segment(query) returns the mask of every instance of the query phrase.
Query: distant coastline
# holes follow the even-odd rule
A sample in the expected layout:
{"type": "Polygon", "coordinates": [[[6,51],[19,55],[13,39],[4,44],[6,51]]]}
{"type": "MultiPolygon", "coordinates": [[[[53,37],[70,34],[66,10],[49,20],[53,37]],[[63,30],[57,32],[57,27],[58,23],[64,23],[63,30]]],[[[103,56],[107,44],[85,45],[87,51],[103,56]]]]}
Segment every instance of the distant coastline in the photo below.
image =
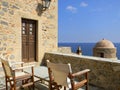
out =
{"type": "MultiPolygon", "coordinates": [[[[60,47],[64,46],[62,47],[71,47],[72,52],[75,53],[76,53],[76,51],[79,45],[81,47],[82,53],[83,55],[92,56],[93,56],[93,47],[94,47],[96,43],[58,43],[59,48],[60,47]]],[[[115,46],[117,50],[117,58],[120,59],[120,43],[114,43],[115,46]]]]}

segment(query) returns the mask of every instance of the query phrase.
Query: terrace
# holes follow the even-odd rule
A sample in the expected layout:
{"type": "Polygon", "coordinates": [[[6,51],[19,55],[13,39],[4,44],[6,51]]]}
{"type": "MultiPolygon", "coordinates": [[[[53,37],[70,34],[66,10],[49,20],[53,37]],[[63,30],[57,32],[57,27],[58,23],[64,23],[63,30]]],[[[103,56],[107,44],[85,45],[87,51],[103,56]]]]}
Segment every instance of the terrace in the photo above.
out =
{"type": "MultiPolygon", "coordinates": [[[[120,90],[120,61],[118,60],[111,60],[103,58],[93,57],[88,56],[78,55],[71,53],[68,54],[64,53],[52,52],[48,52],[46,53],[45,54],[43,60],[43,65],[46,65],[45,60],[49,59],[50,60],[53,62],[58,63],[69,63],[67,62],[71,63],[72,68],[74,72],[88,68],[91,70],[90,75],[89,73],[89,78],[90,90],[120,90]]],[[[48,86],[44,85],[40,83],[37,83],[36,86],[37,87],[36,90],[38,89],[38,90],[42,89],[40,90],[48,90],[48,86]]],[[[0,77],[2,77],[0,81],[2,81],[2,84],[5,85],[3,80],[4,80],[2,76],[2,74],[0,77]]],[[[37,71],[35,70],[36,73],[40,73],[44,72],[42,70],[38,71],[37,69],[37,71]]],[[[3,88],[1,84],[0,83],[0,88],[3,88]]],[[[0,89],[1,90],[6,90],[4,89],[0,89]]],[[[80,90],[85,90],[83,89],[82,89],[80,90]]]]}
{"type": "MultiPolygon", "coordinates": [[[[51,2],[50,9],[46,10],[39,10],[40,5],[42,4],[41,0],[1,0],[0,5],[0,28],[1,32],[0,39],[1,37],[0,46],[0,53],[4,53],[9,56],[13,60],[23,61],[22,59],[25,54],[24,53],[24,52],[28,53],[32,56],[36,62],[38,59],[38,65],[41,61],[42,56],[44,53],[44,56],[42,64],[46,66],[45,60],[49,59],[53,62],[58,63],[71,63],[74,72],[79,71],[88,68],[91,70],[89,77],[90,90],[120,90],[120,60],[114,60],[102,58],[94,57],[79,55],[74,54],[69,51],[66,53],[63,52],[66,51],[64,52],[68,51],[64,48],[62,48],[66,50],[62,50],[58,53],[59,52],[48,52],[51,51],[57,51],[58,46],[57,48],[58,33],[57,35],[58,29],[58,0],[54,0],[50,0],[51,2]],[[33,30],[39,35],[33,34],[36,38],[32,46],[31,43],[28,44],[27,39],[24,43],[23,43],[25,33],[25,31],[24,22],[20,22],[23,21],[32,22],[34,21],[36,25],[35,26],[37,30],[33,30]],[[35,51],[34,53],[30,54],[28,49],[26,49],[25,45],[28,47],[28,45],[31,46],[29,47],[36,45],[36,47],[32,47],[35,51]],[[41,12],[43,13],[41,15],[40,11],[41,12]],[[37,60],[34,58],[37,57],[37,60]],[[23,45],[23,47],[22,48],[22,43],[23,45]],[[32,55],[35,54],[37,55],[32,55]]],[[[4,75],[2,71],[2,69],[0,66],[0,90],[5,90],[5,86],[4,75]]],[[[39,81],[37,84],[36,82],[36,90],[48,90],[48,86],[40,83],[39,81]]],[[[42,70],[35,70],[35,73],[41,73],[45,75],[47,74],[42,72],[44,71],[42,70]]],[[[31,35],[32,34],[31,30],[31,26],[29,29],[27,26],[27,33],[29,30],[31,35]]],[[[31,39],[28,34],[26,34],[28,39],[31,40],[31,39]]],[[[30,25],[29,24],[28,22],[26,26],[30,25]]],[[[63,1],[61,0],[59,0],[59,1],[63,1]]]]}

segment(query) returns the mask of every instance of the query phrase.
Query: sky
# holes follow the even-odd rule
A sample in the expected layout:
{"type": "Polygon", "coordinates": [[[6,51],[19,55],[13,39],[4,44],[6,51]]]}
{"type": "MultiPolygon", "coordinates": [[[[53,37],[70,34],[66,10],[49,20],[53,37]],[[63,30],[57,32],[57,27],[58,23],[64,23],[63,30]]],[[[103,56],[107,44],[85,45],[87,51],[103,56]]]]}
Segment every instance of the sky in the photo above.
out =
{"type": "Polygon", "coordinates": [[[120,0],[58,0],[58,42],[75,42],[73,43],[79,42],[77,43],[97,42],[103,39],[107,39],[113,42],[120,42],[120,0]]]}

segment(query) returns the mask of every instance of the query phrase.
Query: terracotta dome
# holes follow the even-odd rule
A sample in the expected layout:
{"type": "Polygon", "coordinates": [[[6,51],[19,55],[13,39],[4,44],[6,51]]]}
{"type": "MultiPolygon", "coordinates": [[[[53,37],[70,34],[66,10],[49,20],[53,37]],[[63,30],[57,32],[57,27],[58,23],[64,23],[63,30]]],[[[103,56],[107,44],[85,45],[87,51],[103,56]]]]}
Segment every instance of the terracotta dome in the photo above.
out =
{"type": "Polygon", "coordinates": [[[102,40],[96,43],[95,48],[115,48],[114,44],[110,41],[105,39],[102,39],[102,40]]]}

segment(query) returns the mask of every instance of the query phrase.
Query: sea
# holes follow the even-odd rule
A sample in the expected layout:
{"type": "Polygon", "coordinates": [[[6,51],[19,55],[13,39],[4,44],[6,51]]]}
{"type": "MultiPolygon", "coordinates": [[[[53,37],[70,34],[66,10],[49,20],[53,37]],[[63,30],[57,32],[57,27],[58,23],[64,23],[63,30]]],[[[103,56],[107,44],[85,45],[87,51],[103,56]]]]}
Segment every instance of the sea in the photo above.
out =
{"type": "MultiPolygon", "coordinates": [[[[82,51],[82,55],[91,56],[93,55],[93,49],[96,43],[58,43],[59,48],[60,47],[64,46],[62,47],[71,47],[72,52],[75,53],[76,53],[77,48],[80,46],[82,51]]],[[[119,60],[120,58],[120,43],[113,43],[117,50],[117,54],[116,55],[119,60]]]]}

